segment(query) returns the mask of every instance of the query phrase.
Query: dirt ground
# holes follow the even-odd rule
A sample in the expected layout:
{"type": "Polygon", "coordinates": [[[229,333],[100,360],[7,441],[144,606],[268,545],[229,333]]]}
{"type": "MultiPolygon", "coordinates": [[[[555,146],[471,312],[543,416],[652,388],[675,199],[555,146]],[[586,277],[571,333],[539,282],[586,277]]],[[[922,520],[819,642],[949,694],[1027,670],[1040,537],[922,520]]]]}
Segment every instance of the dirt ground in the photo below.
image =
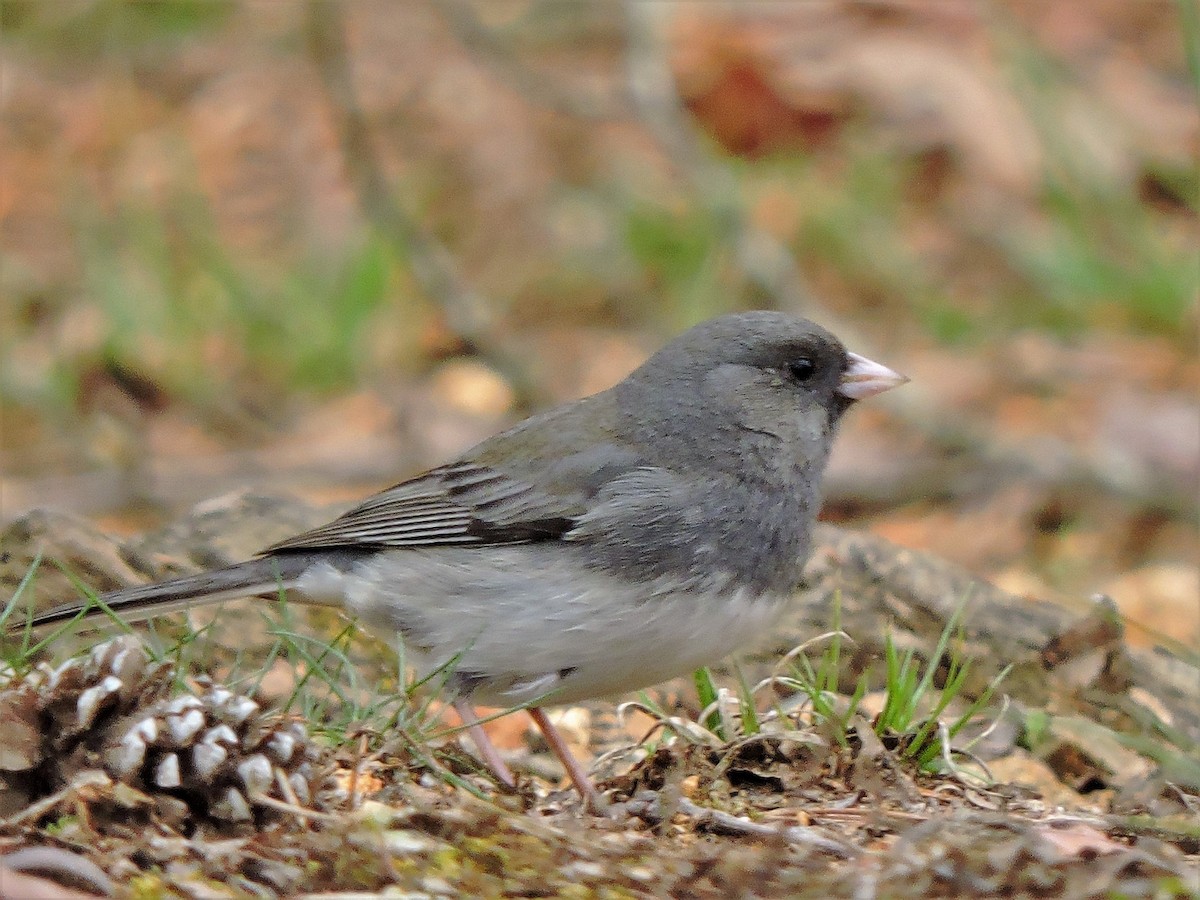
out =
{"type": "MultiPolygon", "coordinates": [[[[862,638],[844,660],[843,685],[865,673],[877,688],[883,636],[875,623],[889,616],[893,639],[929,658],[961,595],[972,594],[957,650],[977,664],[963,696],[978,696],[1004,663],[1013,667],[974,731],[981,742],[941,774],[922,770],[906,753],[904,735],[877,735],[867,719],[882,698],[872,689],[843,741],[785,690],[761,709],[763,729],[747,736],[730,709],[732,741],[701,728],[686,678],[654,693],[661,712],[617,718],[608,700],[565,711],[559,722],[580,755],[592,760],[607,807],[600,816],[584,809],[516,713],[488,726],[521,774],[519,791],[501,792],[454,733],[361,725],[332,739],[317,716],[271,714],[295,685],[296,664],[279,665],[244,699],[194,675],[184,690],[208,729],[235,728],[218,767],[201,765],[211,751],[200,722],[184,736],[173,663],[152,663],[135,636],[119,637],[53,673],[48,667],[0,690],[0,759],[5,761],[0,858],[4,896],[56,896],[54,887],[18,879],[38,877],[113,896],[218,896],[409,892],[424,896],[1156,896],[1193,896],[1200,887],[1200,776],[1192,750],[1200,730],[1200,705],[1192,666],[1130,646],[1111,607],[1081,619],[1055,605],[1031,603],[977,581],[956,566],[864,534],[826,526],[795,613],[737,670],[752,683],[777,668],[787,647],[820,633],[837,595],[843,630],[862,638]],[[137,758],[126,763],[131,721],[148,735],[137,758]],[[251,791],[246,768],[256,758],[273,774],[251,791]]],[[[35,517],[3,537],[10,561],[48,550],[56,559],[91,554],[93,580],[126,578],[131,561],[157,576],[240,553],[228,536],[320,519],[322,511],[294,501],[241,494],[128,545],[70,516],[35,517]]],[[[264,628],[244,602],[224,607],[190,652],[205,672],[228,672],[231,646],[247,651],[264,628]]],[[[359,665],[384,685],[387,662],[367,652],[359,665]]],[[[51,579],[33,586],[40,598],[55,597],[64,586],[51,579]]],[[[315,619],[307,627],[328,633],[330,622],[315,619]]]]}

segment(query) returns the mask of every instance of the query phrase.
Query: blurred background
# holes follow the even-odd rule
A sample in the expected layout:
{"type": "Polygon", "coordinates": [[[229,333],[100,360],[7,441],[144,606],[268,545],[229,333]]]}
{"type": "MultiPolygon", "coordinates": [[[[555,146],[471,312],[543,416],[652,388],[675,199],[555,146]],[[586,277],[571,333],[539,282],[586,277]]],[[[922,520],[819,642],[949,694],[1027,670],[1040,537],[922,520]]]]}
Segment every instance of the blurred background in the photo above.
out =
{"type": "Polygon", "coordinates": [[[825,516],[949,558],[1017,593],[1082,606],[1093,592],[1110,592],[1147,640],[1200,641],[1197,510],[1200,469],[1198,322],[1200,20],[1190,0],[807,0],[789,3],[356,0],[352,3],[76,0],[0,2],[0,526],[39,506],[75,511],[122,535],[168,523],[199,501],[242,487],[343,503],[438,462],[533,410],[610,386],[676,331],[720,312],[769,306],[813,317],[854,348],[912,376],[912,385],[859,407],[849,418],[830,469],[825,516]]]}

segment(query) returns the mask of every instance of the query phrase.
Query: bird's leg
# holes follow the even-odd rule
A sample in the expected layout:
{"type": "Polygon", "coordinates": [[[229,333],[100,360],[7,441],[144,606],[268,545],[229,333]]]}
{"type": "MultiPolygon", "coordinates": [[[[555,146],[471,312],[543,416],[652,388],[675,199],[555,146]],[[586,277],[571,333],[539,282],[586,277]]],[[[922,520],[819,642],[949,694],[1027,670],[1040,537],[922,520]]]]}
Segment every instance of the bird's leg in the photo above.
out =
{"type": "Polygon", "coordinates": [[[516,785],[516,780],[511,770],[501,757],[497,749],[480,723],[474,709],[467,700],[461,698],[453,701],[453,706],[463,720],[482,760],[505,786],[513,789],[516,785]]]}
{"type": "Polygon", "coordinates": [[[601,799],[588,774],[571,752],[561,734],[540,707],[530,707],[527,712],[541,731],[552,751],[562,764],[576,789],[591,810],[599,814],[603,808],[601,799]]]}

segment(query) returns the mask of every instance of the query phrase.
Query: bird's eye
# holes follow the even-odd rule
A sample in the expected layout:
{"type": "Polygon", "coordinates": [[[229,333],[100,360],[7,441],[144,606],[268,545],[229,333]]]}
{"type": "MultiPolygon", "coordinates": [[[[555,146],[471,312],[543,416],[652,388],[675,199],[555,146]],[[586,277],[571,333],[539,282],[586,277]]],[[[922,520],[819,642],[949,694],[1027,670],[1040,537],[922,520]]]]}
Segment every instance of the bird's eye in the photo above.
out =
{"type": "Polygon", "coordinates": [[[806,381],[812,377],[816,370],[816,366],[812,360],[805,358],[801,358],[788,364],[788,370],[794,379],[801,382],[806,381]]]}

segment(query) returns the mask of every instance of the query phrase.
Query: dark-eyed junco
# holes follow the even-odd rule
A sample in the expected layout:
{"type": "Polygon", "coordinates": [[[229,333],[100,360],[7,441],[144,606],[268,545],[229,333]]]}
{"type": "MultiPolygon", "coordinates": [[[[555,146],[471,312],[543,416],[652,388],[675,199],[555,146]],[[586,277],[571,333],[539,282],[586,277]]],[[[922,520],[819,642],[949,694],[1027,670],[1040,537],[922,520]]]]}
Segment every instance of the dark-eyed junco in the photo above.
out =
{"type": "MultiPolygon", "coordinates": [[[[340,606],[378,633],[400,640],[419,672],[450,671],[447,685],[484,758],[509,785],[513,777],[475,721],[471,705],[526,706],[583,796],[595,802],[594,788],[540,708],[645,687],[714,661],[769,629],[797,587],[820,502],[819,485],[838,420],[854,401],[895,387],[907,379],[881,365],[847,351],[833,335],[811,322],[776,312],[761,311],[717,317],[680,335],[610,390],[532,417],[466,452],[459,459],[372,496],[334,521],[268,548],[257,558],[236,566],[102,595],[105,606],[132,619],[246,595],[276,596],[283,587],[305,602],[340,606]]],[[[37,615],[35,627],[78,615],[79,603],[37,615]]]]}

